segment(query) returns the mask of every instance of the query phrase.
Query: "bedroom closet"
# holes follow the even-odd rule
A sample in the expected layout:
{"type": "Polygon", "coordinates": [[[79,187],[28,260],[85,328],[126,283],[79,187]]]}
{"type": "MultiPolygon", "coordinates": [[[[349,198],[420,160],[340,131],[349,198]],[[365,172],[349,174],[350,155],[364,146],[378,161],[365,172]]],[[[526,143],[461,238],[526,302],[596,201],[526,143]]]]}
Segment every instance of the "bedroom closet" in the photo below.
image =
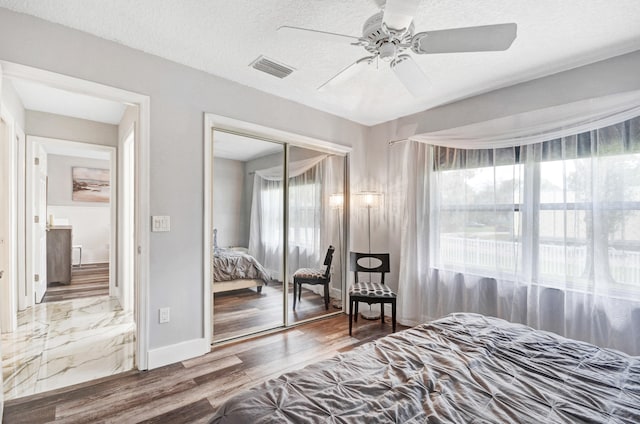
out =
{"type": "Polygon", "coordinates": [[[212,129],[212,184],[211,245],[212,329],[214,343],[312,320],[331,314],[340,313],[343,307],[345,266],[344,253],[346,228],[344,216],[347,158],[346,154],[300,146],[282,141],[276,141],[224,130],[212,129]]]}

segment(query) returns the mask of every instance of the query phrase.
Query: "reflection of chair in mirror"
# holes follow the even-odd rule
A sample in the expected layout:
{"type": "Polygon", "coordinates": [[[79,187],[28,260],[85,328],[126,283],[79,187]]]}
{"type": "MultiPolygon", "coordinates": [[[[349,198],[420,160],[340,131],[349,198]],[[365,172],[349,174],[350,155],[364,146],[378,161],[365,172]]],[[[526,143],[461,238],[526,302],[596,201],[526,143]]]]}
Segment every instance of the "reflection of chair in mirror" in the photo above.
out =
{"type": "Polygon", "coordinates": [[[384,283],[385,273],[390,272],[390,255],[387,253],[366,253],[350,252],[350,267],[354,274],[354,283],[349,292],[349,300],[350,304],[349,313],[349,334],[352,335],[352,321],[357,322],[358,308],[358,302],[364,302],[370,305],[378,302],[381,306],[381,323],[384,324],[384,303],[390,303],[392,307],[392,329],[394,333],[396,329],[396,294],[388,287],[384,283]],[[380,283],[372,282],[359,282],[358,277],[358,272],[376,273],[380,273],[380,283]],[[374,259],[380,261],[380,264],[375,266],[366,266],[361,263],[363,259],[374,259]]]}
{"type": "Polygon", "coordinates": [[[329,246],[325,257],[324,264],[327,268],[302,268],[297,270],[293,275],[293,308],[295,311],[296,303],[296,297],[298,302],[300,301],[301,291],[302,289],[301,284],[318,285],[324,285],[324,297],[325,309],[329,310],[329,285],[331,278],[331,265],[335,249],[333,246],[329,246]]]}

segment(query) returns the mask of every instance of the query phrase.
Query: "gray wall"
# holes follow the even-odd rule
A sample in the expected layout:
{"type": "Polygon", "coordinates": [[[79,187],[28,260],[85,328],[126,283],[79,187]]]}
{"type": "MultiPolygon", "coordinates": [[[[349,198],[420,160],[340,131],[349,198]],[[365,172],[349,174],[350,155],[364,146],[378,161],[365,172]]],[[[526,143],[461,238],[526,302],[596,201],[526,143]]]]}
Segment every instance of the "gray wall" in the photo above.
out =
{"type": "Polygon", "coordinates": [[[37,111],[26,110],[26,127],[25,131],[29,135],[53,138],[65,140],[112,146],[117,146],[118,134],[118,126],[109,124],[37,111]]]}
{"type": "Polygon", "coordinates": [[[245,208],[251,203],[246,201],[244,188],[245,172],[245,162],[230,159],[216,158],[213,164],[213,224],[217,230],[217,242],[219,247],[230,247],[237,246],[248,247],[249,229],[244,220],[245,214],[245,208]]]}
{"type": "Polygon", "coordinates": [[[150,284],[149,317],[150,349],[204,337],[203,318],[203,206],[203,115],[208,112],[346,145],[363,139],[367,128],[347,120],[235,83],[90,35],[32,17],[0,9],[0,59],[55,72],[148,95],[151,99],[150,194],[150,214],[171,216],[171,233],[152,233],[150,239],[150,284]],[[159,307],[171,306],[171,322],[160,325],[157,318],[159,307]]]}

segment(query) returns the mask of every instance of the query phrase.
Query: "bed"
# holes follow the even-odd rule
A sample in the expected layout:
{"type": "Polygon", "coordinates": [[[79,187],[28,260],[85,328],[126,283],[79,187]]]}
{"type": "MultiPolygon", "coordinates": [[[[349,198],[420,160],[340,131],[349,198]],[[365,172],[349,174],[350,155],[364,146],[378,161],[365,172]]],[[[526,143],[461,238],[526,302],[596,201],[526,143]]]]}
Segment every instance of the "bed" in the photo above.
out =
{"type": "Polygon", "coordinates": [[[518,324],[474,314],[454,314],[442,319],[387,336],[330,359],[281,376],[231,398],[220,406],[211,423],[319,422],[469,423],[550,423],[561,422],[640,423],[640,358],[540,331],[518,324]]]}
{"type": "Polygon", "coordinates": [[[214,252],[212,264],[213,278],[213,293],[218,293],[233,290],[256,287],[258,292],[261,292],[262,286],[267,284],[270,280],[269,274],[261,264],[252,256],[242,249],[222,248],[214,248],[214,252]]]}

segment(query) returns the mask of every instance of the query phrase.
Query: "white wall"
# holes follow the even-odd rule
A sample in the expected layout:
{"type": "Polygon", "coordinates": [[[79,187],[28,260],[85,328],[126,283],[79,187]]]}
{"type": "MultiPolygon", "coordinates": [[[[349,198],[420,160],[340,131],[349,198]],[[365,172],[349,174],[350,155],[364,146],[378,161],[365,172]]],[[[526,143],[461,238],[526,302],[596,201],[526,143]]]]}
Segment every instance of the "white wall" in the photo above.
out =
{"type": "MultiPolygon", "coordinates": [[[[48,181],[47,216],[54,215],[55,220],[66,219],[72,227],[72,245],[82,245],[82,264],[109,263],[110,217],[110,204],[72,201],[72,182],[71,173],[73,167],[81,167],[105,169],[110,169],[110,161],[70,156],[48,154],[47,161],[48,181]]],[[[79,260],[79,250],[74,250],[73,264],[77,264],[79,260]]]]}
{"type": "Polygon", "coordinates": [[[217,231],[217,242],[219,247],[226,247],[239,246],[248,247],[249,228],[244,221],[245,212],[244,208],[251,203],[245,201],[244,181],[245,167],[245,162],[215,157],[213,165],[213,224],[217,231]]]}
{"type": "Polygon", "coordinates": [[[36,111],[26,110],[26,131],[28,135],[38,136],[73,141],[110,146],[117,146],[118,134],[118,126],[99,122],[36,111]]]}
{"type": "Polygon", "coordinates": [[[151,163],[150,214],[171,216],[171,232],[150,234],[150,345],[152,349],[205,337],[203,323],[203,180],[204,170],[203,123],[204,111],[345,145],[358,141],[365,136],[366,128],[341,118],[147,54],[75,30],[0,8],[0,59],[76,77],[148,95],[151,99],[151,163]],[[157,318],[159,307],[171,307],[171,322],[160,325],[157,318]]]}

